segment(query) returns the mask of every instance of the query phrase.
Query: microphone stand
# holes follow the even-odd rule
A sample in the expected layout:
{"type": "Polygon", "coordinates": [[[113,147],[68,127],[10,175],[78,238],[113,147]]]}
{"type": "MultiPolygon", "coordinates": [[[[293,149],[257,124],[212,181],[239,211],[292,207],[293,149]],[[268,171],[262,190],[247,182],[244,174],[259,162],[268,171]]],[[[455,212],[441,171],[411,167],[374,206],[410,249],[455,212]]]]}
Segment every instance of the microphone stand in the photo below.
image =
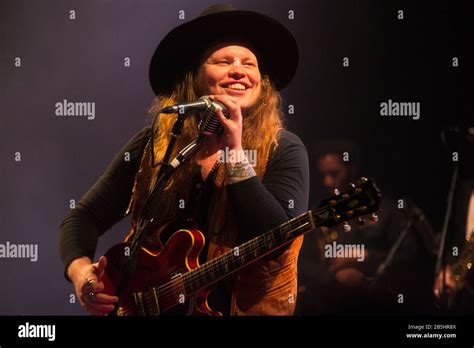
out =
{"type": "Polygon", "coordinates": [[[378,266],[373,282],[375,283],[379,281],[383,275],[386,269],[391,263],[396,253],[400,247],[406,236],[410,228],[412,227],[414,218],[415,217],[411,216],[400,233],[396,241],[393,245],[383,262],[378,266]]]}
{"type": "Polygon", "coordinates": [[[422,211],[413,203],[409,203],[410,199],[408,198],[403,200],[407,202],[408,206],[403,210],[408,219],[405,223],[403,228],[396,239],[382,263],[378,267],[375,274],[370,283],[369,290],[373,290],[377,284],[383,277],[388,267],[393,263],[393,259],[412,227],[417,231],[426,251],[434,255],[436,253],[432,231],[430,226],[426,225],[425,219],[426,219],[422,211]],[[425,225],[420,225],[420,223],[425,225]]]}
{"type": "Polygon", "coordinates": [[[160,178],[162,174],[163,175],[165,168],[169,166],[168,162],[172,152],[174,148],[175,143],[180,134],[181,134],[184,123],[185,115],[185,113],[178,113],[178,117],[175,122],[172,129],[171,134],[171,138],[166,151],[161,165],[158,173],[157,178],[160,178]]]}
{"type": "Polygon", "coordinates": [[[171,162],[167,163],[175,144],[176,140],[182,131],[185,115],[184,113],[179,113],[172,130],[171,135],[171,139],[168,146],[154,186],[146,199],[137,225],[137,229],[131,242],[129,255],[124,258],[121,267],[122,276],[116,290],[117,297],[122,292],[136,268],[136,255],[142,244],[144,239],[152,230],[153,222],[159,206],[162,191],[170,178],[184,162],[195,155],[202,146],[203,134],[199,134],[198,138],[183,148],[171,162]]]}
{"type": "Polygon", "coordinates": [[[447,198],[447,203],[440,240],[435,271],[435,278],[442,270],[442,283],[440,295],[440,304],[442,309],[447,310],[448,299],[445,292],[446,282],[445,266],[446,262],[444,250],[445,248],[445,244],[448,227],[451,216],[452,205],[453,201],[454,193],[456,186],[458,174],[458,166],[457,161],[454,166],[451,178],[451,182],[447,198]]]}

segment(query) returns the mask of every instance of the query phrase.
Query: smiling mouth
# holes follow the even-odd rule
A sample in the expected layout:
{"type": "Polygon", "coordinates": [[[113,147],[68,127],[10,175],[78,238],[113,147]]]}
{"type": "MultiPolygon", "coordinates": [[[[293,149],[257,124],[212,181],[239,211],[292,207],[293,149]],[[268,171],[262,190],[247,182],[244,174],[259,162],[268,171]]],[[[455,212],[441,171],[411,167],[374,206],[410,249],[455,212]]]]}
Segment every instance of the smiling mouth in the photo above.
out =
{"type": "Polygon", "coordinates": [[[250,88],[241,83],[233,83],[221,87],[232,93],[239,94],[243,94],[246,90],[250,88]]]}

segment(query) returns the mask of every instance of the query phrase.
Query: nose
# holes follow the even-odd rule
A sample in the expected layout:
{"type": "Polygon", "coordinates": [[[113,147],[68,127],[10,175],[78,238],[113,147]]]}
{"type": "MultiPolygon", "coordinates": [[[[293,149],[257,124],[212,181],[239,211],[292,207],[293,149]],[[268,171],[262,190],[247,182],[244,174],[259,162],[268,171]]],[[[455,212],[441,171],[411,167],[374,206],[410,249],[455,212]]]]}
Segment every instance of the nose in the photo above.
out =
{"type": "Polygon", "coordinates": [[[323,179],[323,184],[327,189],[331,189],[330,190],[335,188],[335,180],[329,175],[325,175],[323,179]]]}
{"type": "Polygon", "coordinates": [[[235,62],[231,67],[229,71],[229,76],[235,78],[241,78],[245,77],[245,73],[242,67],[239,62],[235,62]]]}

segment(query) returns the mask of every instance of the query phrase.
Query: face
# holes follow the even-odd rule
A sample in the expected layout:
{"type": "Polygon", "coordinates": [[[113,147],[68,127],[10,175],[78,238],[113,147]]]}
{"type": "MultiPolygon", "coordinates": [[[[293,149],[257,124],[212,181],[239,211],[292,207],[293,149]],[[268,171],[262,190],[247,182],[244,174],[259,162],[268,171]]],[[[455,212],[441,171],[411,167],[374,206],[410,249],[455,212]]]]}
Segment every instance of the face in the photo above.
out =
{"type": "Polygon", "coordinates": [[[340,156],[333,154],[328,154],[318,159],[318,171],[322,178],[323,185],[329,194],[333,194],[336,188],[342,191],[349,182],[350,178],[349,167],[343,164],[340,156]]]}
{"type": "Polygon", "coordinates": [[[251,50],[246,47],[237,45],[229,45],[227,46],[222,46],[209,50],[205,57],[204,62],[201,67],[201,87],[205,95],[229,95],[241,108],[243,113],[256,103],[260,94],[261,88],[261,77],[256,56],[251,50]]]}

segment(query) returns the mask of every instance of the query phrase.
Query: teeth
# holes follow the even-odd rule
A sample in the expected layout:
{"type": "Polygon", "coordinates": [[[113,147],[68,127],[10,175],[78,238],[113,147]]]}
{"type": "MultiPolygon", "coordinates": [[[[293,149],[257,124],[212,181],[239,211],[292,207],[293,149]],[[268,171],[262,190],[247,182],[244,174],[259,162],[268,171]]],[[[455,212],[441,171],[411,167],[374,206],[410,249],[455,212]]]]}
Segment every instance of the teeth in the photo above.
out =
{"type": "Polygon", "coordinates": [[[227,88],[239,90],[245,90],[246,88],[243,84],[237,83],[229,85],[228,84],[227,88]]]}

